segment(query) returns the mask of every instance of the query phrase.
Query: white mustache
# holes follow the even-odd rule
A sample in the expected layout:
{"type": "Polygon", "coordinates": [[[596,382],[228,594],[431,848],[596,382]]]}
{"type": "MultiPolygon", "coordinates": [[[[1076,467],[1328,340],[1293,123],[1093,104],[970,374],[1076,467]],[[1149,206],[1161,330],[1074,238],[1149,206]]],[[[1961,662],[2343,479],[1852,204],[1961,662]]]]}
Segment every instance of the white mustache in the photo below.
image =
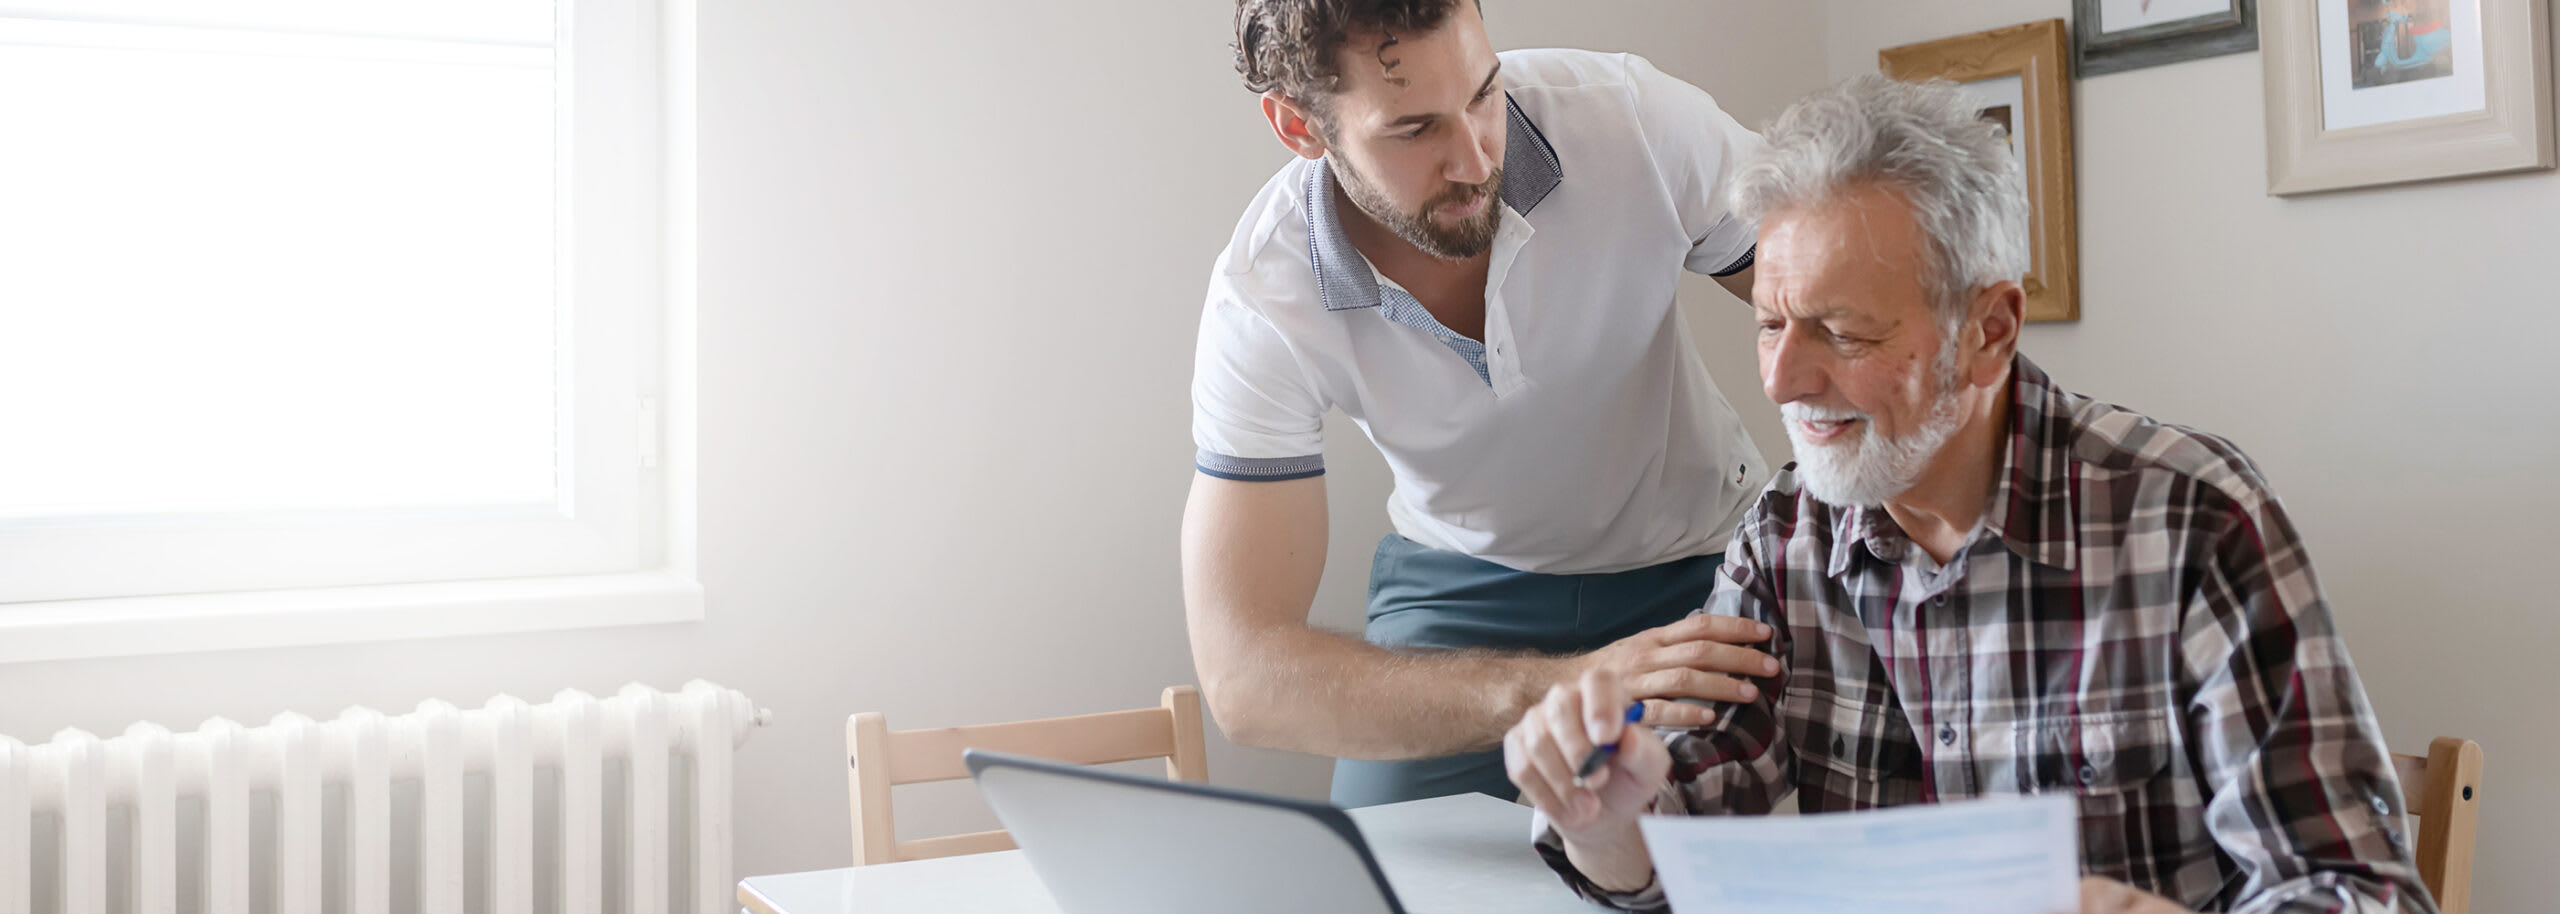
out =
{"type": "Polygon", "coordinates": [[[1782,416],[1785,420],[1806,422],[1827,421],[1860,420],[1870,418],[1867,414],[1850,409],[1797,402],[1791,402],[1780,405],[1782,416]]]}

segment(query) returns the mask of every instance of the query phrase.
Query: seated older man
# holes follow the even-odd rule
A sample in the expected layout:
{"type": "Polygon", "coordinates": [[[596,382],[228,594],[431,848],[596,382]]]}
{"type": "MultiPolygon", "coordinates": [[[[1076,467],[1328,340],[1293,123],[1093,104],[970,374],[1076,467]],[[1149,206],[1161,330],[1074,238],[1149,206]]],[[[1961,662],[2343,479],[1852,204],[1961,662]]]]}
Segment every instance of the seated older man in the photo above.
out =
{"type": "Polygon", "coordinates": [[[1651,728],[1623,726],[1627,695],[1605,676],[1554,690],[1505,737],[1507,771],[1549,824],[1538,840],[1542,854],[1584,897],[1629,910],[1664,906],[1636,821],[1639,813],[1765,814],[1792,791],[1808,814],[2006,794],[2077,795],[2085,911],[2432,912],[2411,858],[2400,789],[2362,688],[2290,520],[2256,467],[2230,442],[2067,392],[2018,351],[2028,207],[2014,158],[1959,90],[1866,77],[1803,100],[1780,117],[1733,191],[1741,212],[1761,226],[1755,304],[1764,390],[1780,406],[1798,461],[1761,495],[1732,540],[1707,611],[1765,622],[1782,671],[1707,727],[1660,739],[1651,728]],[[1606,769],[1578,785],[1573,770],[1592,745],[1618,747],[1606,769]]]}

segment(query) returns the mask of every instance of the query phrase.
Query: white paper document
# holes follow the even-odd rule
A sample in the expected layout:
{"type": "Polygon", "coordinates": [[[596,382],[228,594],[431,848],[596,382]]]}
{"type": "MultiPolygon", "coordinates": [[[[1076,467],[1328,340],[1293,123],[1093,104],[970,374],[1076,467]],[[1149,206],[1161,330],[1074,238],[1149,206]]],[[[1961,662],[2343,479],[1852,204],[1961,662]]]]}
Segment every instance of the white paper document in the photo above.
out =
{"type": "Polygon", "coordinates": [[[1639,823],[1672,910],[1681,914],[2053,914],[2078,910],[2079,853],[2076,802],[2067,794],[1917,805],[1876,811],[1795,816],[1646,816],[1639,823]]]}

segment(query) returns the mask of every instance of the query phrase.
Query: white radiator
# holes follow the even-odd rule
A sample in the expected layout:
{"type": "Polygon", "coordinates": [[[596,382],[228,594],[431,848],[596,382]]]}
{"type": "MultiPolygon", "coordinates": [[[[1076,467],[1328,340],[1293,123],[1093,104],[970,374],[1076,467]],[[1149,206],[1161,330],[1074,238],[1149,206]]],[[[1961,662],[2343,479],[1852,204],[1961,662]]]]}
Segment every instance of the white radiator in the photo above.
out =
{"type": "Polygon", "coordinates": [[[71,729],[32,747],[0,736],[0,914],[37,914],[38,858],[58,860],[51,909],[68,914],[108,913],[111,869],[126,875],[113,893],[132,914],[251,914],[253,881],[273,889],[254,904],[277,913],[464,914],[467,871],[486,891],[468,907],[489,914],[597,914],[611,893],[630,914],[732,911],[732,752],[766,716],[739,692],[696,680],[675,694],[631,684],[607,699],[567,690],[541,706],[504,695],[473,711],[432,700],[399,717],[355,707],[324,723],[290,712],[254,729],[217,718],[188,734],[143,722],[110,739],[71,729]],[[394,818],[394,782],[416,781],[416,816],[394,818]],[[671,794],[670,773],[677,759],[690,759],[691,789],[671,794]],[[253,826],[252,803],[273,795],[272,829],[253,826]],[[673,833],[670,804],[689,793],[686,834],[673,833]],[[485,780],[485,816],[466,797],[467,778],[485,780]],[[181,801],[201,805],[200,828],[180,829],[181,801]],[[393,898],[395,867],[414,874],[415,892],[393,898]],[[37,847],[38,820],[59,825],[47,848],[37,847]],[[271,882],[252,872],[252,859],[272,860],[271,882]],[[201,854],[201,870],[187,865],[181,839],[201,854]],[[617,864],[619,885],[606,885],[609,859],[617,864]],[[606,796],[609,769],[624,788],[606,796]],[[340,815],[322,815],[332,792],[340,815]],[[200,886],[182,904],[181,883],[200,886]],[[416,853],[394,859],[394,842],[416,853]],[[536,803],[537,783],[553,801],[536,803]]]}

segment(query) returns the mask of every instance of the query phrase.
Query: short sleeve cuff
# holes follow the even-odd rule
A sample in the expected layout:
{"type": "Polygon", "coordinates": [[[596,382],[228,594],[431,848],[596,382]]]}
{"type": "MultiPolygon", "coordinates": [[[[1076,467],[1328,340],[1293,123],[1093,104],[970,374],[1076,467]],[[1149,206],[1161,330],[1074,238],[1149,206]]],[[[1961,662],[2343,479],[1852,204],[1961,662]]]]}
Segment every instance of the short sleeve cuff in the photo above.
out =
{"type": "Polygon", "coordinates": [[[1306,478],[1322,475],[1324,471],[1322,454],[1277,458],[1244,458],[1225,455],[1202,449],[1195,456],[1195,466],[1203,474],[1222,479],[1252,482],[1272,482],[1306,478]]]}
{"type": "Polygon", "coordinates": [[[1756,257],[1756,245],[1744,251],[1738,259],[1728,266],[1711,274],[1714,277],[1730,277],[1750,268],[1754,264],[1756,257]]]}

